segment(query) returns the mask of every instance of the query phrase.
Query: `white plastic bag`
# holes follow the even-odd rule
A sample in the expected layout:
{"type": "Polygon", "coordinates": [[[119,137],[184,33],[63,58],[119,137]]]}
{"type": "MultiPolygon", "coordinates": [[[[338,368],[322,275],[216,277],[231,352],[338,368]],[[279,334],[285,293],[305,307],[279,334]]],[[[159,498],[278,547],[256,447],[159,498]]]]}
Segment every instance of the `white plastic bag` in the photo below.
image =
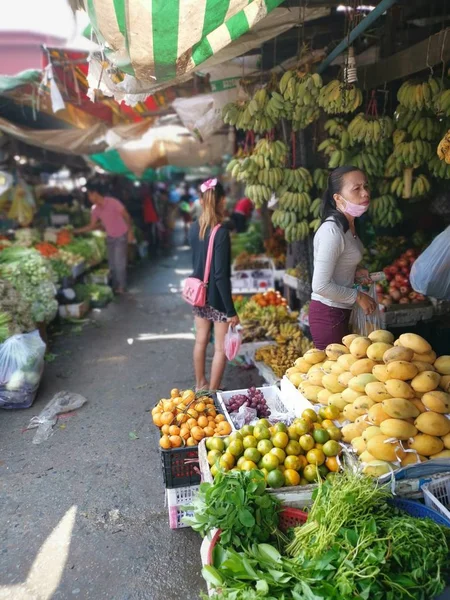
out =
{"type": "Polygon", "coordinates": [[[450,225],[441,234],[437,236],[431,244],[417,259],[413,264],[410,274],[410,278],[411,286],[416,292],[442,300],[450,300],[450,225]]]}
{"type": "Polygon", "coordinates": [[[38,428],[33,440],[33,444],[39,444],[49,438],[52,432],[53,425],[57,422],[58,415],[76,410],[80,408],[87,402],[86,398],[78,394],[72,393],[65,391],[61,391],[52,398],[38,416],[34,416],[26,429],[38,428]]]}
{"type": "Polygon", "coordinates": [[[238,354],[241,346],[242,338],[241,333],[237,330],[234,327],[230,326],[226,335],[224,343],[225,347],[225,353],[229,361],[232,361],[238,354]]]}
{"type": "Polygon", "coordinates": [[[40,382],[44,366],[44,359],[46,347],[40,336],[39,332],[36,330],[32,332],[13,336],[0,345],[0,407],[8,409],[13,408],[27,408],[31,406],[35,398],[40,382]]]}

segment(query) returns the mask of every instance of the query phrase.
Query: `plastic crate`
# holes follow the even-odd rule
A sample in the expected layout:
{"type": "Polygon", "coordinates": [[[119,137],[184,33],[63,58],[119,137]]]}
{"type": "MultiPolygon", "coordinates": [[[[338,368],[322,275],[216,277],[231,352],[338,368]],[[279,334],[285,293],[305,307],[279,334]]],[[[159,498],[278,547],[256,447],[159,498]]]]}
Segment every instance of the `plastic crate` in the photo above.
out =
{"type": "Polygon", "coordinates": [[[289,507],[284,509],[280,512],[279,523],[279,528],[285,532],[289,529],[305,523],[308,517],[307,513],[296,508],[289,507]]]}
{"type": "Polygon", "coordinates": [[[439,525],[450,527],[450,520],[436,511],[416,501],[399,498],[395,498],[389,501],[394,506],[406,512],[410,515],[417,518],[429,518],[439,525]]]}
{"type": "Polygon", "coordinates": [[[166,488],[179,488],[185,486],[191,486],[199,484],[201,480],[200,468],[199,467],[198,446],[184,447],[165,450],[161,448],[161,457],[164,483],[166,488]]]}
{"type": "Polygon", "coordinates": [[[436,511],[446,519],[450,526],[450,475],[442,478],[436,479],[422,486],[422,489],[426,506],[436,511]]]}
{"type": "Polygon", "coordinates": [[[186,516],[192,516],[193,512],[185,509],[185,506],[190,504],[198,491],[199,485],[182,487],[166,490],[166,499],[168,507],[169,519],[169,525],[171,529],[179,529],[189,527],[181,520],[186,516]]]}

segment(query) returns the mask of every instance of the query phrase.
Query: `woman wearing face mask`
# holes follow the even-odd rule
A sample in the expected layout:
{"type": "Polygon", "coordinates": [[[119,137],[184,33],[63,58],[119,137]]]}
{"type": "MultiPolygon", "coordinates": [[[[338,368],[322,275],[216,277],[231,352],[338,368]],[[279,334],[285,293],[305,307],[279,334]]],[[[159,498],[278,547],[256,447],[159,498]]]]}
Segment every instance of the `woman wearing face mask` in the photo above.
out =
{"type": "Polygon", "coordinates": [[[372,314],[376,309],[376,303],[370,296],[353,288],[355,276],[359,278],[369,276],[366,270],[357,270],[363,255],[363,246],[356,233],[354,220],[366,212],[369,206],[370,196],[366,175],[355,167],[345,166],[336,169],[329,175],[328,186],[323,198],[321,216],[323,221],[314,238],[314,267],[311,302],[309,314],[310,329],[316,349],[324,349],[329,343],[341,343],[342,338],[349,333],[349,318],[354,304],[358,303],[366,314],[372,314]]]}

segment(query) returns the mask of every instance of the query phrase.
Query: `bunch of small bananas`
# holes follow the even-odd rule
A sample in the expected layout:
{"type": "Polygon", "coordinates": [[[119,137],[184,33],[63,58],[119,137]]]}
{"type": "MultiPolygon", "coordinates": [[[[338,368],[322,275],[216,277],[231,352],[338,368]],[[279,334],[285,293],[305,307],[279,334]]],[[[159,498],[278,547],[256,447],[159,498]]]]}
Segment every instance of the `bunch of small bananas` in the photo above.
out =
{"type": "Polygon", "coordinates": [[[291,243],[291,242],[304,240],[309,234],[309,226],[308,221],[296,212],[288,210],[287,211],[277,208],[272,215],[272,222],[275,227],[279,227],[284,230],[284,235],[287,242],[291,243]]]}
{"type": "Polygon", "coordinates": [[[277,377],[281,378],[287,369],[292,366],[296,359],[301,356],[314,345],[306,337],[302,336],[291,340],[287,343],[283,344],[269,345],[258,349],[255,354],[256,361],[261,361],[271,368],[277,377]]]}
{"type": "Polygon", "coordinates": [[[268,159],[273,166],[278,166],[282,167],[285,163],[288,152],[288,147],[281,140],[271,141],[264,138],[259,140],[254,149],[253,154],[256,155],[260,155],[268,159]]]}
{"type": "Polygon", "coordinates": [[[432,175],[437,178],[444,179],[450,179],[450,164],[446,164],[445,160],[440,160],[437,156],[433,156],[428,163],[428,167],[432,175]]]}
{"type": "Polygon", "coordinates": [[[280,93],[276,96],[280,109],[287,113],[292,120],[292,127],[294,131],[303,129],[319,118],[320,114],[318,103],[319,92],[322,87],[322,77],[317,73],[300,76],[292,70],[287,70],[281,78],[279,84],[280,93]],[[287,108],[287,104],[290,104],[290,108],[287,108]]]}
{"type": "Polygon", "coordinates": [[[385,159],[383,156],[376,153],[372,150],[363,150],[350,158],[350,164],[365,172],[368,177],[383,177],[385,159]]]}
{"type": "Polygon", "coordinates": [[[402,212],[398,208],[396,200],[392,195],[387,194],[371,200],[369,207],[369,214],[371,217],[372,221],[375,226],[388,227],[393,227],[402,221],[402,212]]]}
{"type": "Polygon", "coordinates": [[[342,148],[339,140],[335,138],[326,138],[318,147],[318,151],[322,152],[329,157],[328,168],[334,168],[345,165],[350,159],[350,155],[348,151],[342,148]]]}
{"type": "Polygon", "coordinates": [[[450,164],[450,131],[449,129],[439,143],[437,150],[437,154],[440,160],[445,162],[446,164],[450,164]]]}
{"type": "Polygon", "coordinates": [[[309,214],[311,203],[311,199],[310,195],[306,192],[292,192],[286,191],[279,197],[278,202],[279,207],[284,210],[291,210],[297,212],[300,217],[307,218],[309,214]]]}
{"type": "Polygon", "coordinates": [[[410,80],[403,83],[398,92],[397,97],[400,104],[406,108],[417,111],[426,108],[431,109],[433,108],[434,100],[441,91],[443,86],[440,80],[432,77],[430,77],[427,82],[421,82],[410,80]]]}
{"type": "Polygon", "coordinates": [[[440,92],[435,99],[434,104],[434,109],[436,113],[440,116],[444,116],[449,117],[450,115],[450,90],[448,89],[440,92]]]}
{"type": "Polygon", "coordinates": [[[413,140],[408,142],[407,141],[397,142],[394,146],[393,152],[389,157],[386,163],[386,175],[391,176],[400,175],[399,171],[403,170],[403,168],[416,168],[431,158],[432,154],[432,148],[430,143],[422,140],[413,140]]]}
{"type": "MultiPolygon", "coordinates": [[[[416,198],[427,195],[431,188],[431,184],[425,175],[421,174],[414,179],[412,186],[412,197],[416,198]]],[[[407,197],[404,194],[405,189],[404,178],[398,175],[391,183],[390,188],[390,192],[398,197],[403,198],[407,197]]]]}
{"type": "Polygon", "coordinates": [[[248,184],[245,188],[245,196],[249,198],[254,203],[256,208],[261,208],[264,204],[264,203],[269,201],[272,195],[272,190],[266,186],[261,184],[248,184]]]}
{"type": "Polygon", "coordinates": [[[345,84],[337,80],[333,80],[325,86],[321,88],[317,103],[329,114],[352,113],[362,104],[363,98],[361,90],[352,84],[345,84]]]}
{"type": "Polygon", "coordinates": [[[310,210],[310,214],[313,218],[309,224],[310,229],[315,233],[321,224],[321,220],[320,215],[321,211],[322,199],[317,197],[311,204],[310,210]]]}
{"type": "Polygon", "coordinates": [[[392,135],[394,128],[393,120],[390,117],[386,116],[378,118],[367,116],[363,113],[359,113],[350,123],[348,127],[348,132],[352,144],[361,143],[368,145],[378,144],[382,140],[389,139],[392,135]]]}
{"type": "Polygon", "coordinates": [[[278,121],[278,119],[272,116],[270,109],[268,111],[269,99],[266,88],[260,88],[248,102],[240,103],[229,103],[222,109],[222,117],[225,123],[235,126],[238,129],[247,130],[251,130],[257,133],[264,133],[274,128],[278,121]]]}
{"type": "Polygon", "coordinates": [[[302,192],[308,192],[312,188],[313,184],[313,180],[309,171],[302,167],[295,169],[284,169],[283,179],[282,183],[288,190],[302,192]]]}
{"type": "Polygon", "coordinates": [[[318,168],[313,171],[313,181],[315,185],[319,192],[324,192],[328,185],[328,177],[329,175],[327,170],[318,168]]]}
{"type": "Polygon", "coordinates": [[[432,141],[438,137],[440,132],[440,126],[438,121],[434,118],[427,117],[416,115],[414,119],[407,125],[407,132],[409,133],[413,140],[419,139],[427,141],[432,141]]]}

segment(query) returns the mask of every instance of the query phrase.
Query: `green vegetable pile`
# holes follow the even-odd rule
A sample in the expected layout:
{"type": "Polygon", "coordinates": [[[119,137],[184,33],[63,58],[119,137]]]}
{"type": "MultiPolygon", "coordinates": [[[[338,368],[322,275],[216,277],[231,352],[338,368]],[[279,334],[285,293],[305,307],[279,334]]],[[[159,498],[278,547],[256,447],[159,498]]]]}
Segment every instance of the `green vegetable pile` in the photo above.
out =
{"type": "Polygon", "coordinates": [[[7,247],[0,252],[0,277],[9,281],[20,294],[22,298],[31,305],[31,316],[35,322],[50,322],[55,317],[58,307],[55,297],[56,291],[54,284],[56,277],[51,267],[51,262],[43,257],[35,249],[18,247],[7,247]]]}
{"type": "Polygon", "coordinates": [[[70,243],[64,246],[64,250],[73,254],[81,256],[88,264],[94,264],[102,262],[106,256],[106,242],[104,234],[101,232],[94,232],[88,237],[76,238],[70,243]]]}
{"type": "Polygon", "coordinates": [[[272,545],[260,543],[255,539],[245,547],[238,548],[224,542],[222,538],[214,551],[214,566],[203,567],[203,576],[217,591],[215,598],[223,600],[249,600],[259,598],[306,600],[429,600],[443,592],[450,575],[450,529],[441,526],[429,519],[418,519],[401,512],[389,503],[390,495],[385,488],[374,485],[373,481],[363,476],[345,472],[337,475],[334,479],[319,486],[306,524],[294,529],[293,536],[284,556],[272,545]]]}
{"type": "Polygon", "coordinates": [[[266,493],[266,483],[263,475],[260,471],[247,472],[242,470],[228,473],[219,473],[216,477],[213,484],[207,483],[202,483],[198,493],[189,509],[194,511],[193,518],[186,517],[184,521],[203,536],[216,527],[221,530],[221,543],[225,546],[231,545],[237,548],[248,546],[251,542],[267,541],[270,536],[277,533],[280,503],[275,497],[266,493]]]}
{"type": "Polygon", "coordinates": [[[94,303],[105,304],[113,300],[114,295],[111,286],[96,284],[77,284],[73,287],[76,294],[77,300],[81,302],[88,300],[94,303]]]}
{"type": "Polygon", "coordinates": [[[8,313],[0,311],[0,344],[4,342],[9,336],[9,325],[11,320],[11,316],[8,313]]]}
{"type": "Polygon", "coordinates": [[[244,233],[234,233],[231,237],[231,249],[232,259],[236,258],[240,253],[245,252],[252,254],[259,254],[264,251],[262,231],[260,223],[254,223],[249,226],[248,230],[244,233]]]}
{"type": "Polygon", "coordinates": [[[55,259],[51,258],[51,265],[54,272],[59,282],[66,277],[71,277],[72,271],[70,267],[67,263],[62,260],[58,258],[55,259]]]}
{"type": "MultiPolygon", "coordinates": [[[[0,312],[9,316],[6,324],[7,330],[5,339],[16,334],[25,333],[32,331],[36,328],[35,323],[31,315],[31,307],[29,303],[23,299],[9,281],[0,279],[0,312]]],[[[5,335],[4,329],[2,334],[5,335]]],[[[5,341],[0,339],[0,342],[5,341]]]]}

